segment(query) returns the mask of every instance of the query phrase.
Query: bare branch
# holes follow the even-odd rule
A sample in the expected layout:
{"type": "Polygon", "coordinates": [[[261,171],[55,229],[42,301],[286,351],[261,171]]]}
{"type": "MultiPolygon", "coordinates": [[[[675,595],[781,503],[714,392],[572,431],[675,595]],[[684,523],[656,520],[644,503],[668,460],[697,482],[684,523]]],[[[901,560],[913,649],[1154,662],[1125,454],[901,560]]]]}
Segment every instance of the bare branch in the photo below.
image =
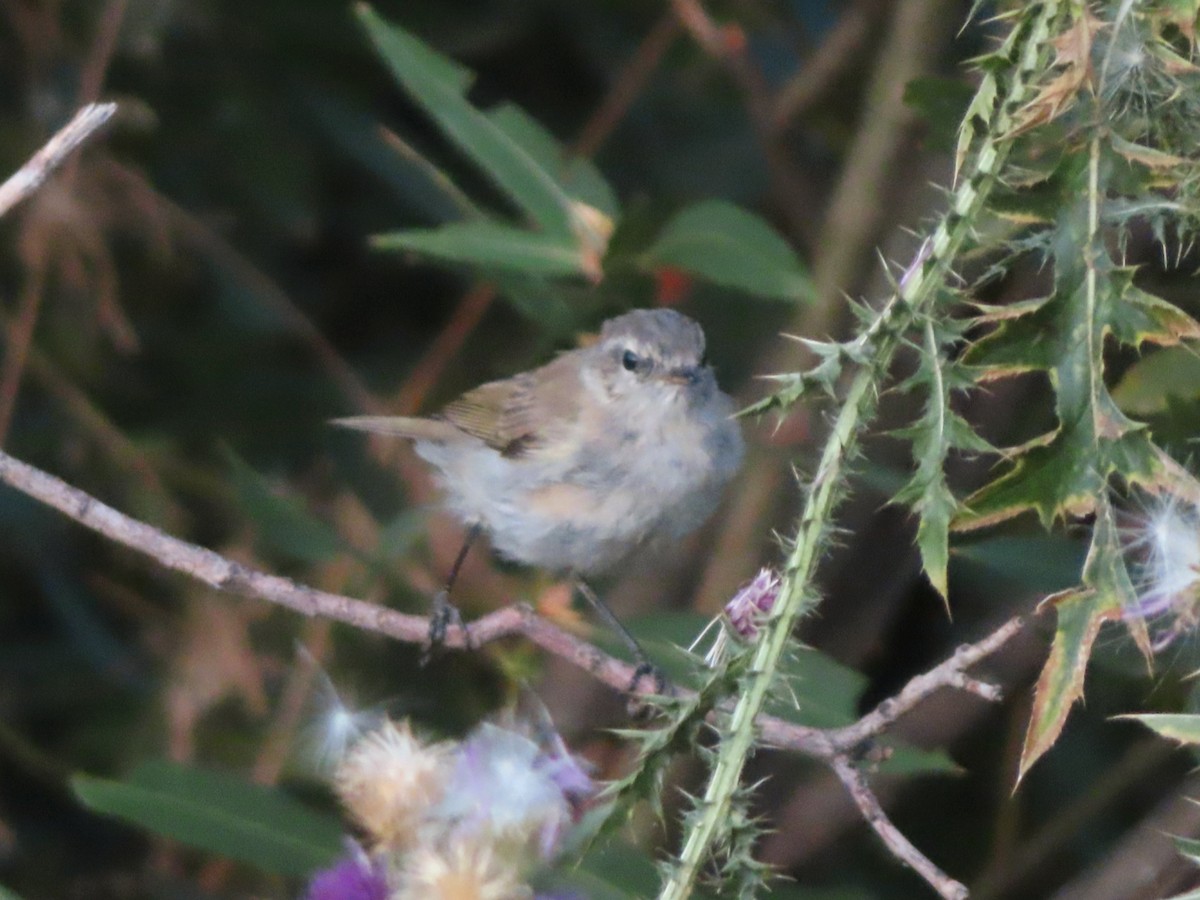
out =
{"type": "MultiPolygon", "coordinates": [[[[55,477],[0,451],[0,481],[55,509],[89,529],[149,557],[169,569],[188,575],[217,589],[275,603],[305,615],[339,621],[409,643],[422,643],[427,639],[429,623],[427,618],[400,613],[368,602],[320,590],[234,562],[214,552],[179,539],[124,514],[55,477]]],[[[822,760],[837,774],[868,821],[896,857],[921,874],[944,897],[966,897],[965,889],[934,866],[892,824],[859,772],[849,763],[849,751],[888,728],[899,716],[942,687],[955,687],[991,700],[999,699],[999,689],[964,675],[964,670],[998,649],[1021,630],[1023,620],[1015,617],[982,641],[959,648],[952,657],[930,671],[912,679],[897,696],[886,701],[852,725],[839,729],[823,730],[789,723],[765,715],[757,722],[763,742],[822,760]]],[[[636,667],[611,656],[586,641],[543,618],[526,605],[519,603],[489,614],[464,627],[451,626],[445,638],[450,648],[475,647],[516,634],[577,666],[616,690],[630,691],[636,667]]]]}
{"type": "Polygon", "coordinates": [[[918,873],[946,900],[965,900],[968,896],[968,890],[964,885],[948,876],[926,857],[905,837],[888,817],[860,771],[842,754],[830,760],[831,767],[848,791],[866,820],[895,857],[918,873]]]}
{"type": "Polygon", "coordinates": [[[831,732],[830,738],[838,750],[848,750],[883,732],[898,718],[938,690],[944,687],[952,687],[967,691],[994,702],[1002,698],[998,687],[965,677],[965,670],[994,653],[1021,631],[1026,623],[1023,617],[1014,617],[977,643],[961,646],[950,658],[927,672],[912,678],[898,694],[882,702],[853,725],[831,732]]]}
{"type": "Polygon", "coordinates": [[[71,154],[112,118],[117,108],[116,103],[100,103],[86,105],[23,166],[0,186],[0,216],[5,215],[9,210],[35,192],[57,168],[61,166],[71,154]]]}

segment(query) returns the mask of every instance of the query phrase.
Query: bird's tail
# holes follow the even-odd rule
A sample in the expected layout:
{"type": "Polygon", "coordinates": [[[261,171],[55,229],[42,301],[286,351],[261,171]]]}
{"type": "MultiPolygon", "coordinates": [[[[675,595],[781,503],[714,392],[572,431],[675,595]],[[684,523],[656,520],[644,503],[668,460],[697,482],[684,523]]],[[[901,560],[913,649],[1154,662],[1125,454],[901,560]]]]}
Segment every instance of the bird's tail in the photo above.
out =
{"type": "Polygon", "coordinates": [[[378,434],[417,440],[444,442],[464,438],[463,432],[448,421],[442,420],[416,417],[366,416],[355,416],[330,420],[330,425],[378,434]]]}

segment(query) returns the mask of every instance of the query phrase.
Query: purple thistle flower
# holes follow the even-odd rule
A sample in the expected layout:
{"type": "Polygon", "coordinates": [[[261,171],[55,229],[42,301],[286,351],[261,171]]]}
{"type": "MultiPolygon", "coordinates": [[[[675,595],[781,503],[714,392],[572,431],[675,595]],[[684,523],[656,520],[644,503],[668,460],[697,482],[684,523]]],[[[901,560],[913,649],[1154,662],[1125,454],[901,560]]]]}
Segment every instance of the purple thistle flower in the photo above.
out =
{"type": "Polygon", "coordinates": [[[740,589],[725,607],[725,614],[729,627],[735,636],[746,642],[753,641],[756,637],[760,626],[771,611],[778,599],[781,583],[779,575],[771,569],[763,568],[750,583],[740,589]]]}
{"type": "Polygon", "coordinates": [[[539,760],[543,752],[534,741],[516,732],[485,722],[459,747],[445,793],[434,814],[449,824],[458,834],[470,836],[489,835],[495,841],[514,841],[521,845],[533,837],[543,858],[552,857],[565,830],[572,820],[572,808],[558,779],[578,780],[562,766],[560,772],[549,771],[539,760]]]}
{"type": "Polygon", "coordinates": [[[317,873],[312,879],[305,895],[305,900],[388,900],[389,890],[385,870],[380,862],[372,862],[361,849],[355,847],[355,851],[340,860],[332,867],[317,873]]]}

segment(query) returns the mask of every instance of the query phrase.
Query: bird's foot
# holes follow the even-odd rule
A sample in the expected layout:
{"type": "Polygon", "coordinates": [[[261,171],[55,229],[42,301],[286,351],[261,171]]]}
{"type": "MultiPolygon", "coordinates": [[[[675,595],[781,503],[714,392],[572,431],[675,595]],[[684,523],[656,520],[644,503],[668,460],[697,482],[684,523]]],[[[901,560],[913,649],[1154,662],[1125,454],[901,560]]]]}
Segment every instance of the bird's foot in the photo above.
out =
{"type": "Polygon", "coordinates": [[[444,649],[447,634],[451,626],[460,629],[464,637],[464,645],[469,648],[471,644],[469,632],[457,607],[450,602],[448,591],[442,589],[433,599],[427,642],[422,652],[420,663],[425,666],[444,649]]]}
{"type": "Polygon", "coordinates": [[[674,696],[674,687],[663,671],[648,659],[643,657],[635,668],[627,691],[634,700],[645,695],[674,696]],[[643,684],[648,678],[651,682],[651,686],[647,689],[643,688],[643,684]]]}

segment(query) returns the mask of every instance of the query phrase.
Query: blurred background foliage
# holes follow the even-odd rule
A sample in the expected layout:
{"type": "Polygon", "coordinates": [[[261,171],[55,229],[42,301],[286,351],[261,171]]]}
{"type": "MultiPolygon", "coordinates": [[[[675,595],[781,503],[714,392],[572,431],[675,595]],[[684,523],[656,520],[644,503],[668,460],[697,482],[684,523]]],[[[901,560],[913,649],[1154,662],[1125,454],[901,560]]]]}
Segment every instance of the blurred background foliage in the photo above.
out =
{"type": "MultiPolygon", "coordinates": [[[[805,365],[802,348],[778,333],[844,337],[851,323],[844,296],[881,297],[887,284],[875,252],[904,262],[951,175],[950,140],[970,88],[960,65],[987,45],[986,19],[958,34],[969,4],[947,0],[737,0],[697,3],[381,0],[375,10],[479,74],[468,98],[478,106],[514,102],[607,178],[623,209],[612,247],[635,259],[678,211],[703,200],[728,200],[758,215],[788,241],[812,279],[803,297],[766,299],[662,265],[626,266],[540,288],[370,247],[371,235],[434,226],[455,216],[454,194],[439,187],[415,151],[496,215],[512,213],[505,199],[389,76],[347,4],[322,0],[1,0],[0,10],[0,172],[11,172],[84,101],[120,100],[118,125],[0,226],[0,436],[7,450],[172,533],[309,584],[420,612],[456,553],[460,531],[435,511],[431,483],[407,449],[333,431],[325,420],[352,413],[429,411],[467,387],[541,362],[613,313],[635,306],[675,304],[704,323],[721,383],[748,403],[763,393],[756,376],[805,365]]],[[[323,692],[299,645],[364,705],[381,704],[439,734],[459,734],[530,686],[570,742],[608,778],[628,764],[627,748],[603,729],[628,723],[619,698],[517,642],[417,665],[418,650],[215,593],[170,576],[7,490],[0,493],[0,884],[26,898],[292,896],[297,866],[198,851],[87,811],[73,793],[124,779],[153,791],[180,772],[204,770],[201,788],[217,798],[242,781],[282,786],[316,810],[335,811],[313,763],[311,726],[323,692]]],[[[1010,691],[997,709],[968,696],[941,695],[901,722],[898,739],[948,753],[874,779],[901,829],[980,897],[1156,897],[1190,878],[1162,831],[1200,835],[1200,811],[1182,801],[1194,759],[1111,714],[1193,708],[1196,648],[1185,643],[1154,677],[1115,630],[1089,673],[1088,697],[1057,746],[1012,794],[1029,690],[1045,652],[1046,622],[984,667],[1010,691]],[[1123,879],[1134,859],[1159,875],[1135,886],[1123,879]]],[[[885,433],[913,417],[912,401],[891,395],[842,517],[843,539],[822,570],[826,599],[803,638],[828,657],[805,683],[811,707],[839,722],[1040,597],[1078,582],[1082,547],[1070,531],[1047,536],[1031,521],[962,541],[950,565],[951,620],[919,572],[911,520],[885,503],[907,476],[906,449],[885,433]]],[[[667,559],[648,560],[604,591],[644,636],[681,638],[777,554],[773,532],[788,532],[799,503],[790,467],[804,467],[823,412],[813,408],[780,422],[746,422],[752,454],[719,515],[667,559]]],[[[760,810],[775,827],[760,853],[796,880],[779,894],[819,898],[926,897],[927,888],[887,857],[831,777],[783,753],[759,753],[750,777],[771,779],[760,810]]],[[[1156,364],[1150,356],[1115,391],[1181,453],[1200,422],[1200,379],[1191,360],[1156,364]]],[[[475,554],[465,570],[457,599],[472,616],[518,598],[574,622],[563,587],[475,554]]],[[[1045,381],[1029,377],[964,401],[963,412],[999,445],[1044,430],[1054,408],[1045,381]]],[[[1191,259],[1161,261],[1147,236],[1128,256],[1153,268],[1164,294],[1197,314],[1191,259]]],[[[593,862],[600,878],[636,897],[643,872],[611,848],[593,862]]],[[[1034,297],[1044,276],[1031,264],[990,287],[989,303],[1034,297]]],[[[644,859],[669,849],[675,830],[646,815],[630,834],[644,859]]],[[[962,460],[953,473],[962,492],[981,483],[987,464],[962,460]]],[[[670,783],[694,791],[699,769],[681,760],[670,783]]]]}

